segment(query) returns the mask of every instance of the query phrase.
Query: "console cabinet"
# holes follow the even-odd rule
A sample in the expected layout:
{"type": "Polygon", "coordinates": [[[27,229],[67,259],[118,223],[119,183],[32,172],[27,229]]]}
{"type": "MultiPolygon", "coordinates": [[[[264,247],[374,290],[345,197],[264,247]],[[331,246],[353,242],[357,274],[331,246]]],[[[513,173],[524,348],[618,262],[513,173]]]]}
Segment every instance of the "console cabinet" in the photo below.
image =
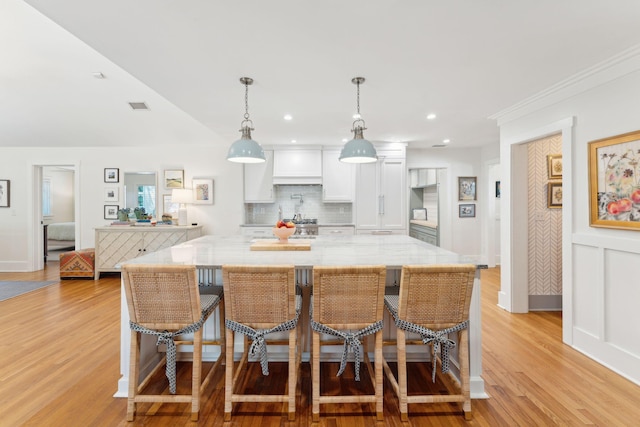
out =
{"type": "Polygon", "coordinates": [[[95,228],[95,279],[98,280],[101,272],[118,272],[117,264],[157,250],[165,248],[197,238],[202,235],[202,226],[143,227],[111,226],[109,227],[95,228]]]}

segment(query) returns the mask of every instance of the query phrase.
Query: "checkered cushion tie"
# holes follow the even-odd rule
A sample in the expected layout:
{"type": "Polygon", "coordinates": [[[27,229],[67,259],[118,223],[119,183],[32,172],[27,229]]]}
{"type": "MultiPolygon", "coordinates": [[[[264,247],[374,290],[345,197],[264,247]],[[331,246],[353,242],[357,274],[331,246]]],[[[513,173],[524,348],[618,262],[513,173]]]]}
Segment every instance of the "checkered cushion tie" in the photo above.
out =
{"type": "Polygon", "coordinates": [[[201,316],[198,321],[174,332],[166,331],[152,330],[131,321],[129,322],[131,330],[145,334],[158,336],[157,345],[166,344],[166,376],[169,382],[171,395],[176,393],[176,345],[173,338],[182,334],[197,332],[202,326],[206,320],[216,307],[220,301],[220,295],[201,295],[201,316]]]}
{"type": "MultiPolygon", "coordinates": [[[[399,297],[396,295],[385,295],[385,305],[393,317],[397,327],[406,331],[420,335],[424,344],[432,343],[434,350],[434,354],[440,352],[440,356],[442,363],[441,372],[445,373],[449,371],[449,350],[455,347],[456,343],[448,338],[448,333],[458,331],[468,328],[468,319],[449,328],[438,330],[432,330],[416,324],[398,318],[398,303],[399,297]]],[[[435,382],[436,368],[436,357],[433,362],[432,381],[435,382]]]]}
{"type": "Polygon", "coordinates": [[[249,350],[249,355],[252,356],[259,352],[262,372],[265,376],[269,375],[268,366],[268,361],[267,346],[265,336],[271,333],[287,331],[295,328],[297,325],[302,304],[302,296],[298,293],[295,300],[296,306],[296,313],[294,318],[277,325],[269,329],[264,329],[256,330],[244,324],[228,319],[225,322],[225,326],[232,331],[245,335],[252,340],[249,350]]]}

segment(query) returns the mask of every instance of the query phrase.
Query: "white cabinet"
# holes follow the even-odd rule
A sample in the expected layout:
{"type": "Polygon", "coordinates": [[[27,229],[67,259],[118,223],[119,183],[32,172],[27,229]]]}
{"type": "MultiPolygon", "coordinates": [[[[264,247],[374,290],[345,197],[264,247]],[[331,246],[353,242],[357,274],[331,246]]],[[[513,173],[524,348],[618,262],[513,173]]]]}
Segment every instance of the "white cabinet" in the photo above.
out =
{"type": "Polygon", "coordinates": [[[264,150],[266,161],[262,163],[244,164],[244,199],[245,203],[272,203],[275,201],[273,187],[273,174],[274,156],[272,150],[264,150]]]}
{"type": "Polygon", "coordinates": [[[202,233],[202,226],[170,227],[144,227],[110,226],[110,227],[95,228],[95,280],[99,279],[100,272],[114,272],[121,271],[115,266],[124,261],[200,237],[202,233]]]}
{"type": "Polygon", "coordinates": [[[289,150],[275,150],[273,164],[273,184],[320,184],[322,181],[322,152],[318,149],[293,149],[289,150]]]}
{"type": "Polygon", "coordinates": [[[406,163],[404,158],[390,157],[385,157],[380,155],[376,163],[361,164],[357,165],[356,184],[356,228],[358,234],[376,232],[406,234],[407,211],[406,200],[407,191],[406,184],[406,163]]]}
{"type": "Polygon", "coordinates": [[[410,188],[422,188],[432,186],[437,184],[437,169],[411,169],[410,172],[410,188]]]}
{"type": "Polygon", "coordinates": [[[355,235],[355,230],[354,226],[322,226],[322,225],[318,227],[318,234],[321,235],[342,236],[351,235],[355,235]]]}
{"type": "Polygon", "coordinates": [[[323,195],[323,202],[328,203],[352,203],[354,200],[355,176],[356,169],[354,164],[346,163],[339,161],[340,150],[327,150],[322,152],[322,173],[323,195]]]}

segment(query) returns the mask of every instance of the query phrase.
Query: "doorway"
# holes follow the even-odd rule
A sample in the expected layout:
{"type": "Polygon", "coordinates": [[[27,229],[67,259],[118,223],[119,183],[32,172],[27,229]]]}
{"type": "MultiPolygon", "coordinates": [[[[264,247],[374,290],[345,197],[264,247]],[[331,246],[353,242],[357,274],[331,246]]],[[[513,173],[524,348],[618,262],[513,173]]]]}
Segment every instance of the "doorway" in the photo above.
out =
{"type": "Polygon", "coordinates": [[[79,247],[80,237],[79,190],[78,165],[74,163],[42,163],[31,164],[30,189],[29,226],[29,261],[30,271],[43,270],[47,258],[50,242],[52,249],[72,248],[79,247]],[[45,242],[45,229],[49,228],[50,224],[64,224],[60,227],[56,227],[55,233],[46,232],[48,238],[45,242]]]}

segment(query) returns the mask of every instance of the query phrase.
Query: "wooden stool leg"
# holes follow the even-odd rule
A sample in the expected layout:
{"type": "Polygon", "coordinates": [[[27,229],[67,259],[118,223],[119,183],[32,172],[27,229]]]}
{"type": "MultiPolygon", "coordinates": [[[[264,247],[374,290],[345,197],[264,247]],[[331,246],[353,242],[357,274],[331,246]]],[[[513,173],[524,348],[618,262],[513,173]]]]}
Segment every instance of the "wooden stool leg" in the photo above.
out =
{"type": "Polygon", "coordinates": [[[320,334],[314,331],[312,333],[313,337],[312,348],[312,414],[312,420],[314,423],[319,421],[320,379],[320,334]]]}
{"type": "Polygon", "coordinates": [[[468,340],[468,329],[464,329],[458,332],[459,349],[460,371],[460,384],[461,392],[464,396],[463,409],[465,420],[472,420],[472,417],[470,391],[470,381],[469,374],[470,376],[468,340]]]}
{"type": "Polygon", "coordinates": [[[382,351],[383,347],[382,340],[383,331],[378,331],[375,336],[375,381],[376,385],[375,389],[376,401],[376,409],[377,421],[384,421],[383,410],[383,361],[383,355],[382,351]]]}
{"type": "Polygon", "coordinates": [[[397,355],[398,377],[398,381],[399,391],[398,396],[401,421],[408,422],[407,376],[406,357],[406,334],[404,330],[397,328],[397,355]]]}
{"type": "Polygon", "coordinates": [[[137,393],[139,374],[139,354],[140,350],[139,333],[131,330],[130,359],[129,383],[127,410],[127,421],[134,421],[136,406],[135,399],[137,393]]]}
{"type": "Polygon", "coordinates": [[[193,351],[192,374],[192,395],[191,399],[192,403],[191,421],[197,421],[199,414],[200,393],[201,375],[202,353],[202,346],[203,332],[201,327],[194,334],[193,351]]]}
{"type": "Polygon", "coordinates": [[[296,355],[296,347],[297,343],[296,338],[297,331],[294,329],[289,331],[289,348],[288,371],[288,421],[295,421],[295,405],[297,382],[297,378],[296,374],[297,370],[296,355]]]}
{"type": "Polygon", "coordinates": [[[224,421],[231,421],[233,385],[233,375],[234,361],[233,357],[234,349],[234,331],[225,331],[226,337],[225,374],[225,392],[224,415],[224,421]]]}

